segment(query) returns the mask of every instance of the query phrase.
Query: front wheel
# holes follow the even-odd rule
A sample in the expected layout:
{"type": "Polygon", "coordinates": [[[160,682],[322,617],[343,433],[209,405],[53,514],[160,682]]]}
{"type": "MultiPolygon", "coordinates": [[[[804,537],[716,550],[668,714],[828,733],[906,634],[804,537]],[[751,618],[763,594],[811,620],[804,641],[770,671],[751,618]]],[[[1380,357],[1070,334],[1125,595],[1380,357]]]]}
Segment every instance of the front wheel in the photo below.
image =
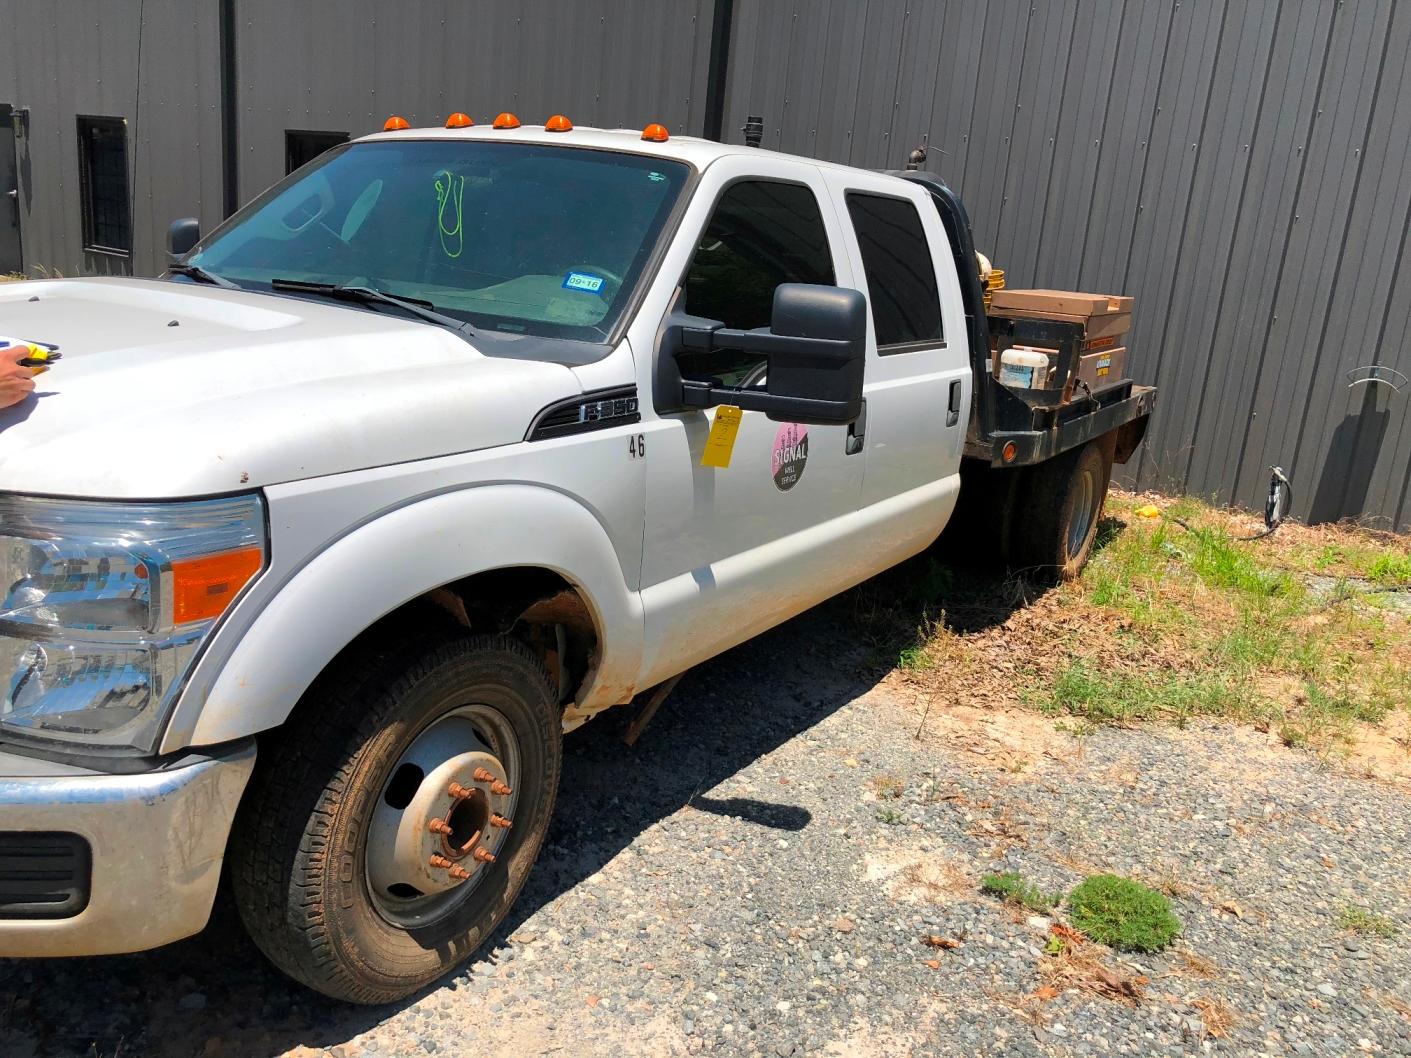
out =
{"type": "Polygon", "coordinates": [[[464,637],[354,660],[319,681],[269,751],[263,750],[231,839],[230,862],[234,896],[247,931],[270,960],[295,980],[339,1000],[372,1004],[403,998],[447,973],[478,948],[512,906],[538,853],[552,812],[561,764],[561,723],[549,678],[529,649],[504,637],[464,637]]]}
{"type": "Polygon", "coordinates": [[[1109,484],[1111,464],[1100,443],[1095,440],[1030,469],[1014,513],[1014,558],[1018,566],[1063,580],[1076,579],[1086,564],[1093,547],[1109,484]]]}

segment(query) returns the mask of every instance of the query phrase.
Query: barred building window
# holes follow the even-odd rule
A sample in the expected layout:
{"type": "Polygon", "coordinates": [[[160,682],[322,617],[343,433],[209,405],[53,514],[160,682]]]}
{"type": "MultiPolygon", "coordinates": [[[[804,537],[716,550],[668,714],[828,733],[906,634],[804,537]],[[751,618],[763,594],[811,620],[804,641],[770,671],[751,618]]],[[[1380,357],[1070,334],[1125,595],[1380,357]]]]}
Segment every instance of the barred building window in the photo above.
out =
{"type": "Polygon", "coordinates": [[[110,117],[81,117],[77,118],[83,244],[86,250],[129,256],[132,251],[132,237],[125,119],[110,117]]]}

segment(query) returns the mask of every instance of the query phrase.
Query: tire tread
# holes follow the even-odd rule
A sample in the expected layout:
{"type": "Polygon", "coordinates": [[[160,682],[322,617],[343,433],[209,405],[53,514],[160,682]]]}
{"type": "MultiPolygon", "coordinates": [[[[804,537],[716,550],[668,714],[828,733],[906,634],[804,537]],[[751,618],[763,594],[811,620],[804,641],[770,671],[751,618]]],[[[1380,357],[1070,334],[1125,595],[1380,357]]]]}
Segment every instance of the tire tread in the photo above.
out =
{"type": "Polygon", "coordinates": [[[440,665],[464,653],[508,654],[527,664],[541,685],[547,702],[554,702],[552,683],[542,663],[522,642],[503,635],[447,635],[430,644],[411,634],[369,656],[345,658],[316,682],[268,751],[264,747],[232,832],[228,859],[232,886],[244,926],[256,944],[281,971],[325,994],[358,1003],[381,1003],[397,997],[354,977],[335,956],[323,910],[323,870],[335,814],[347,796],[360,751],[379,733],[388,704],[440,665]],[[328,731],[347,730],[343,738],[329,738],[328,731]],[[312,812],[297,810],[312,800],[312,812]],[[409,652],[416,654],[410,665],[405,662],[409,652]]]}

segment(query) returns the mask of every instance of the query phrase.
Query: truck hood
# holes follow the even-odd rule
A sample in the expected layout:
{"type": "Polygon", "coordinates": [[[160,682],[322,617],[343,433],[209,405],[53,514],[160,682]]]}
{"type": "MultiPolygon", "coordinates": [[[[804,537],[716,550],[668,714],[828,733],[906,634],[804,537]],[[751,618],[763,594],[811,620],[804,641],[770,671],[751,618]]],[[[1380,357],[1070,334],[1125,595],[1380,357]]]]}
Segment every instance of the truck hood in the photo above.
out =
{"type": "Polygon", "coordinates": [[[98,279],[0,284],[0,336],[56,344],[63,358],[36,380],[36,394],[0,414],[0,490],[75,496],[154,499],[218,493],[508,444],[522,439],[534,414],[547,404],[582,392],[576,374],[565,364],[518,358],[550,340],[496,336],[467,341],[435,325],[340,305],[158,280],[98,279]],[[491,341],[500,355],[487,357],[481,350],[491,341]],[[504,352],[505,343],[522,342],[526,349],[504,352]]]}

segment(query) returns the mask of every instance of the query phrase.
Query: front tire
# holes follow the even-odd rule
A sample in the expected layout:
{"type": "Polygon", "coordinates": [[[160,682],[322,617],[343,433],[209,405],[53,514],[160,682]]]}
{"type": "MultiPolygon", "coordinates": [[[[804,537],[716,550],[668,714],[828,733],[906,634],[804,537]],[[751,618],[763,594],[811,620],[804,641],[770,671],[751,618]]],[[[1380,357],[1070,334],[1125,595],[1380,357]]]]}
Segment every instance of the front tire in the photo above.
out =
{"type": "Polygon", "coordinates": [[[374,1005],[403,998],[448,973],[480,947],[513,905],[538,854],[551,816],[561,766],[561,724],[555,695],[545,669],[522,643],[503,637],[479,636],[437,640],[343,662],[315,685],[268,751],[264,747],[231,838],[229,860],[235,901],[249,935],[277,967],[299,982],[339,1000],[374,1005]]]}

